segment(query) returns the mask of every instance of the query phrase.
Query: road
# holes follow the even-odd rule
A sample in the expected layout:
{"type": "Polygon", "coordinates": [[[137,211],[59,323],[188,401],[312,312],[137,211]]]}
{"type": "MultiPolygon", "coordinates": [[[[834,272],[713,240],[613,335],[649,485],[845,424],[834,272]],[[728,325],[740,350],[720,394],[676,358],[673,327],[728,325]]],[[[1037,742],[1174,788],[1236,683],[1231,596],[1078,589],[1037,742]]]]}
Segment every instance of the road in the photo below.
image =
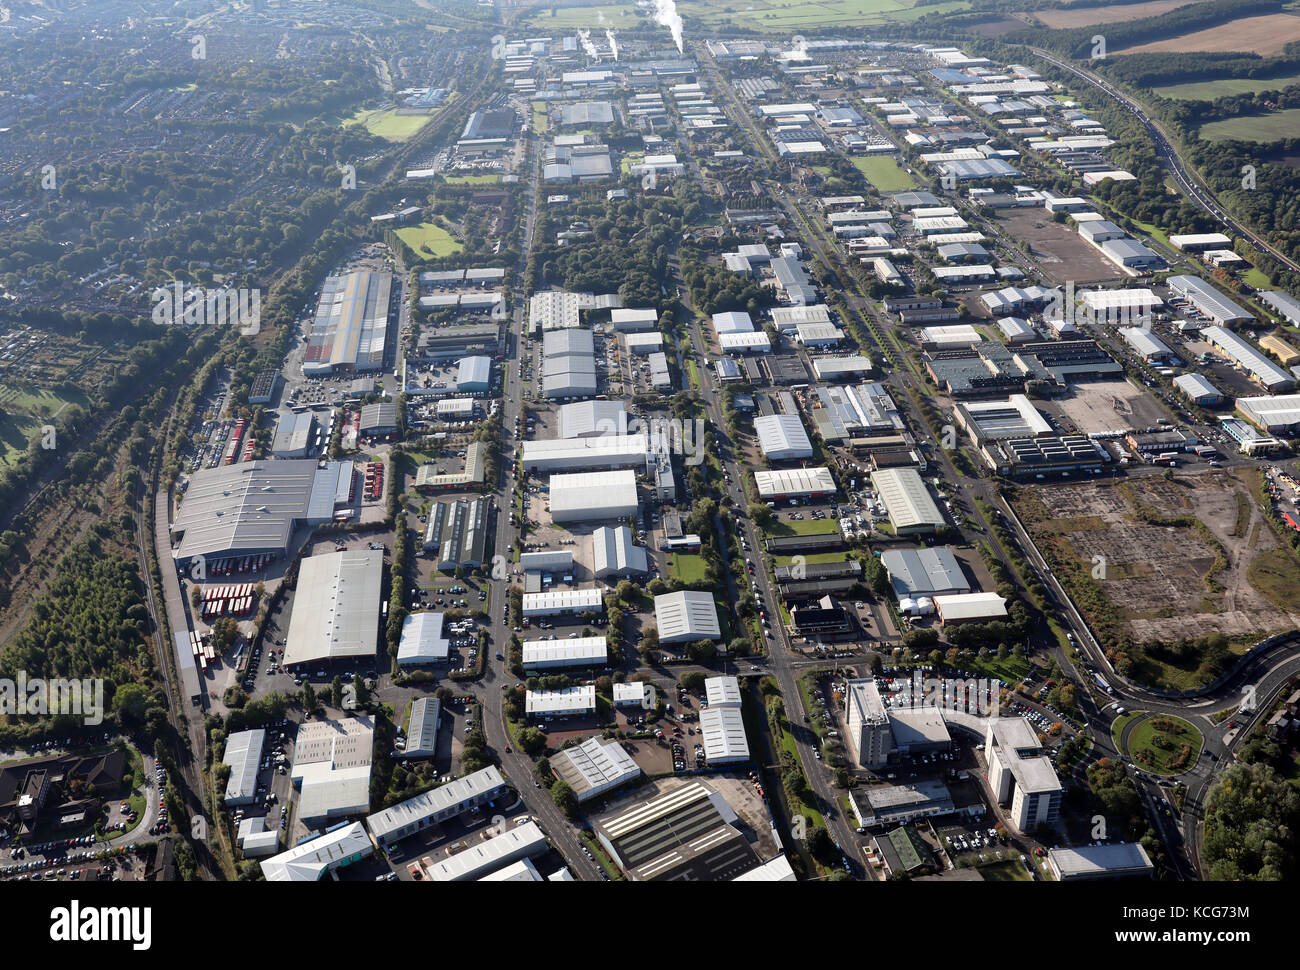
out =
{"type": "Polygon", "coordinates": [[[1214,194],[1184,161],[1161,125],[1147,114],[1138,102],[1122,92],[1102,77],[1039,48],[1029,47],[1031,51],[1042,59],[1080,79],[1111,97],[1140,122],[1153,140],[1157,153],[1169,168],[1180,188],[1189,199],[1212,216],[1231,232],[1248,240],[1257,248],[1268,253],[1293,271],[1300,272],[1300,265],[1280,252],[1257,234],[1227,214],[1214,194]]]}

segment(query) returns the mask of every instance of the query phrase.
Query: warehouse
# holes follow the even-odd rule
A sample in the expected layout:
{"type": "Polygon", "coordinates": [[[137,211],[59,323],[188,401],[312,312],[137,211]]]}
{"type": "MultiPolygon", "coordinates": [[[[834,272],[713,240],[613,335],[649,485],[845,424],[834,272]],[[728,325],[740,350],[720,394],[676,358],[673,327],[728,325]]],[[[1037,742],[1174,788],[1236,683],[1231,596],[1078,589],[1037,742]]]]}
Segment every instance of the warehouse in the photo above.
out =
{"type": "Polygon", "coordinates": [[[432,825],[457,816],[474,806],[486,804],[508,792],[506,783],[498,767],[491,765],[373,814],[366,819],[366,825],[375,841],[381,848],[388,849],[400,841],[432,825]]]}
{"type": "Polygon", "coordinates": [[[630,527],[623,525],[614,527],[600,527],[593,532],[593,572],[597,579],[607,580],[613,577],[627,578],[644,575],[649,572],[649,562],[646,550],[634,543],[630,527]]]}
{"type": "Polygon", "coordinates": [[[705,706],[711,708],[732,707],[738,708],[742,700],[738,677],[727,675],[706,678],[704,682],[705,694],[705,706]]]}
{"type": "Polygon", "coordinates": [[[1199,252],[1216,249],[1230,249],[1232,245],[1232,239],[1227,235],[1220,233],[1197,234],[1169,235],[1169,241],[1174,247],[1183,252],[1199,252]]]}
{"type": "Polygon", "coordinates": [[[1163,305],[1164,301],[1150,289],[1128,288],[1113,289],[1089,289],[1078,294],[1084,305],[1087,316],[1093,323],[1118,325],[1140,324],[1151,319],[1151,309],[1163,305]]]}
{"type": "Polygon", "coordinates": [[[1120,335],[1139,357],[1149,364],[1166,365],[1173,363],[1176,358],[1172,350],[1158,337],[1149,330],[1138,327],[1128,327],[1119,329],[1120,335]]]}
{"type": "Polygon", "coordinates": [[[748,313],[739,311],[730,311],[713,314],[712,321],[715,333],[720,337],[725,334],[748,333],[755,331],[754,323],[748,313]]]}
{"type": "Polygon", "coordinates": [[[1154,866],[1144,848],[1139,843],[1103,843],[1094,845],[1069,848],[1051,848],[1047,852],[1048,864],[1058,881],[1078,881],[1092,879],[1113,879],[1139,877],[1152,878],[1155,871],[1154,866]]]}
{"type": "Polygon", "coordinates": [[[511,863],[543,854],[550,848],[543,831],[534,820],[512,827],[485,841],[476,842],[450,856],[444,856],[429,864],[420,863],[426,880],[433,882],[462,881],[476,880],[511,863]]]}
{"type": "Polygon", "coordinates": [[[614,122],[614,113],[612,103],[601,101],[599,102],[580,102],[562,105],[560,127],[584,127],[607,126],[614,122]]]}
{"type": "Polygon", "coordinates": [[[607,638],[603,636],[591,636],[567,640],[529,640],[522,643],[522,665],[527,674],[546,669],[576,667],[604,667],[608,661],[607,638]]]}
{"type": "Polygon", "coordinates": [[[1187,300],[1202,313],[1211,318],[1221,325],[1252,320],[1253,315],[1195,276],[1181,275],[1169,277],[1166,282],[1171,291],[1187,300]]]}
{"type": "MultiPolygon", "coordinates": [[[[362,438],[381,436],[396,433],[399,427],[398,416],[398,404],[391,402],[380,402],[362,406],[358,428],[358,433],[362,438]]],[[[485,358],[469,358],[473,359],[487,359],[485,358]]]]}
{"type": "Polygon", "coordinates": [[[871,473],[871,481],[885,508],[896,534],[903,535],[933,532],[945,525],[945,520],[930,495],[918,471],[910,467],[882,469],[871,473]]]}
{"type": "MultiPolygon", "coordinates": [[[[1150,270],[1161,269],[1166,265],[1164,260],[1149,248],[1134,239],[1124,237],[1103,242],[1098,246],[1104,256],[1121,268],[1139,270],[1150,270]]],[[[1083,223],[1084,227],[1095,223],[1083,223]]]]}
{"type": "Polygon", "coordinates": [[[412,702],[406,734],[406,744],[402,754],[408,758],[434,757],[437,753],[437,744],[440,726],[441,702],[435,697],[419,697],[412,702]]]}
{"type": "Polygon", "coordinates": [[[718,339],[720,349],[725,353],[734,354],[757,353],[769,353],[771,349],[770,339],[766,333],[761,331],[750,332],[730,333],[720,335],[718,339]]]}
{"type": "Polygon", "coordinates": [[[423,546],[426,552],[437,551],[440,571],[451,572],[458,568],[474,568],[483,565],[487,555],[487,538],[491,500],[485,496],[470,498],[440,500],[430,508],[423,546]]]}
{"type": "Polygon", "coordinates": [[[227,737],[222,760],[230,769],[223,803],[230,807],[250,805],[257,800],[258,776],[266,733],[263,728],[233,733],[227,737]]]}
{"type": "Polygon", "coordinates": [[[893,401],[884,385],[876,382],[866,382],[860,385],[840,387],[819,388],[816,395],[822,407],[812,410],[813,417],[823,437],[841,440],[851,435],[891,434],[903,430],[902,420],[893,401]]]}
{"type": "Polygon", "coordinates": [[[850,356],[820,356],[811,358],[814,374],[819,381],[852,381],[866,376],[872,371],[871,359],[857,354],[850,356]]]}
{"type": "Polygon", "coordinates": [[[555,590],[537,593],[523,593],[522,613],[527,618],[567,613],[599,612],[604,610],[604,598],[602,589],[597,587],[588,588],[555,590]]]}
{"type": "Polygon", "coordinates": [[[754,470],[755,481],[761,500],[772,500],[799,497],[816,497],[834,495],[836,491],[835,482],[829,469],[825,467],[809,468],[766,470],[754,470]]]}
{"type": "Polygon", "coordinates": [[[569,785],[579,803],[595,798],[641,776],[642,771],[617,740],[604,741],[598,737],[593,737],[579,745],[562,749],[550,758],[550,766],[557,777],[569,785]]]}
{"type": "Polygon", "coordinates": [[[378,647],[383,565],[383,551],[355,550],[306,557],[301,563],[283,659],[284,667],[351,659],[374,658],[378,647]]]}
{"type": "Polygon", "coordinates": [[[672,387],[672,379],[665,353],[654,353],[648,356],[648,363],[650,367],[650,385],[657,390],[665,390],[672,387]]]}
{"type": "Polygon", "coordinates": [[[566,573],[572,571],[573,561],[572,550],[550,550],[520,553],[519,566],[523,572],[537,571],[560,572],[566,573]]]}
{"type": "Polygon", "coordinates": [[[373,854],[375,848],[361,823],[357,822],[330,831],[262,862],[261,870],[266,882],[318,882],[327,875],[373,854]]]}
{"type": "Polygon", "coordinates": [[[977,330],[971,325],[959,324],[927,327],[921,331],[923,349],[930,350],[936,350],[968,346],[982,342],[983,338],[977,330]]]}
{"type": "Polygon", "coordinates": [[[502,868],[479,877],[476,881],[509,882],[540,882],[545,881],[530,858],[524,858],[502,868]]]}
{"type": "Polygon", "coordinates": [[[798,497],[816,497],[834,495],[836,491],[834,479],[829,469],[825,467],[769,470],[754,470],[755,481],[761,500],[773,500],[798,497]]]}
{"type": "Polygon", "coordinates": [[[664,342],[662,334],[655,332],[644,332],[642,333],[627,333],[624,338],[625,347],[630,354],[637,355],[644,355],[663,350],[664,342]]]}
{"type": "Polygon", "coordinates": [[[1019,317],[1009,316],[998,320],[998,327],[1008,344],[1014,345],[1038,339],[1038,333],[1027,321],[1019,317]]]}
{"type": "Polygon", "coordinates": [[[392,277],[389,273],[363,271],[328,277],[323,284],[315,318],[308,333],[302,367],[305,376],[324,376],[337,370],[352,371],[377,370],[383,366],[389,319],[392,277]]]}
{"type": "Polygon", "coordinates": [[[429,665],[446,663],[449,656],[449,640],[443,636],[444,614],[440,612],[415,612],[407,615],[403,622],[397,657],[398,666],[429,665]]]}
{"type": "Polygon", "coordinates": [[[317,430],[315,417],[310,411],[297,414],[280,414],[271,447],[271,455],[278,459],[298,459],[307,457],[312,454],[317,430]]]}
{"type": "Polygon", "coordinates": [[[829,347],[837,345],[844,339],[844,331],[830,323],[803,323],[796,326],[796,341],[804,347],[829,347]]]}
{"type": "Polygon", "coordinates": [[[556,522],[598,521],[624,518],[635,513],[639,506],[635,473],[628,469],[613,471],[552,474],[549,481],[549,509],[552,520],[556,522]]]}
{"type": "Polygon", "coordinates": [[[1195,403],[1202,406],[1210,406],[1221,403],[1224,399],[1224,395],[1209,381],[1199,373],[1187,373],[1175,377],[1173,381],[1174,386],[1195,403]]]}
{"type": "Polygon", "coordinates": [[[717,707],[710,706],[699,712],[699,731],[707,764],[711,766],[747,762],[750,757],[741,711],[737,706],[717,707]]]}
{"type": "Polygon", "coordinates": [[[782,333],[796,331],[799,324],[831,324],[828,306],[822,304],[810,306],[776,307],[771,310],[772,321],[775,327],[782,333]]]}
{"type": "Polygon", "coordinates": [[[245,859],[251,859],[276,854],[279,848],[279,828],[266,829],[266,823],[271,820],[271,816],[253,816],[242,819],[239,823],[236,834],[236,843],[245,859]]]}
{"type": "Polygon", "coordinates": [[[892,587],[898,599],[967,593],[972,589],[951,546],[912,549],[889,549],[881,553],[880,560],[887,572],[892,587]]]}
{"type": "Polygon", "coordinates": [[[625,435],[627,431],[627,418],[625,404],[621,401],[584,401],[561,405],[557,410],[557,438],[571,439],[605,435],[625,435]]]}
{"type": "Polygon", "coordinates": [[[1300,302],[1289,294],[1281,291],[1270,291],[1259,294],[1260,299],[1293,326],[1300,326],[1300,302]]]}
{"type": "Polygon", "coordinates": [[[416,490],[426,494],[442,490],[462,489],[470,485],[483,483],[486,475],[486,462],[488,443],[483,441],[472,441],[467,445],[464,471],[449,473],[437,473],[436,466],[429,464],[422,464],[417,471],[415,485],[416,490]]]}
{"type": "Polygon", "coordinates": [[[568,329],[549,330],[543,334],[542,351],[544,359],[567,356],[592,356],[594,352],[594,334],[592,330],[572,328],[568,329]]]}
{"type": "Polygon", "coordinates": [[[1291,395],[1238,398],[1235,403],[1237,411],[1258,428],[1268,434],[1289,437],[1300,433],[1300,394],[1291,395]]]}
{"type": "Polygon", "coordinates": [[[1271,392],[1289,390],[1295,386],[1295,378],[1275,364],[1266,356],[1241,337],[1223,327],[1207,327],[1202,329],[1202,337],[1236,365],[1250,373],[1253,378],[1271,392]]]}
{"type": "Polygon", "coordinates": [[[486,356],[471,356],[460,359],[456,383],[456,390],[461,393],[485,393],[489,390],[490,382],[491,358],[486,356]]]}
{"type": "Polygon", "coordinates": [[[571,358],[566,366],[555,370],[551,361],[547,361],[545,367],[551,372],[544,375],[542,379],[543,397],[550,399],[567,399],[593,396],[597,391],[598,386],[593,359],[571,358]]]}
{"type": "Polygon", "coordinates": [[[302,525],[315,526],[332,520],[336,506],[348,502],[352,484],[353,466],[351,462],[327,462],[323,468],[313,459],[240,462],[217,468],[195,470],[189,478],[170,531],[181,539],[172,552],[179,564],[201,554],[209,563],[229,555],[284,554],[295,528],[302,525]]]}
{"type": "Polygon", "coordinates": [[[527,690],[525,701],[526,715],[543,718],[576,716],[594,713],[596,709],[596,692],[594,686],[588,685],[552,690],[527,690]]]}
{"type": "Polygon", "coordinates": [[[649,448],[645,434],[628,435],[606,434],[597,436],[527,441],[523,441],[521,462],[526,471],[546,472],[591,469],[612,469],[644,466],[649,448]]]}
{"type": "Polygon", "coordinates": [[[1108,455],[1091,439],[1084,435],[1072,434],[1068,435],[1046,435],[1029,438],[988,439],[980,447],[980,454],[998,475],[1012,477],[1032,475],[1040,479],[1049,474],[1080,472],[1098,473],[1108,461],[1108,455]]]}
{"type": "Polygon", "coordinates": [[[1274,356],[1284,367],[1293,368],[1300,360],[1300,351],[1283,340],[1275,334],[1268,334],[1259,339],[1259,343],[1262,348],[1274,356]]]}
{"type": "Polygon", "coordinates": [[[1008,615],[1004,598],[995,592],[972,592],[934,596],[934,603],[943,626],[970,622],[979,623],[1006,619],[1008,615]]]}
{"type": "Polygon", "coordinates": [[[475,413],[476,403],[472,398],[450,398],[441,400],[436,403],[436,415],[441,420],[463,421],[471,419],[475,413]]]}
{"type": "Polygon", "coordinates": [[[739,818],[719,793],[700,782],[693,781],[671,787],[650,799],[593,823],[596,837],[632,881],[728,881],[758,865],[759,858],[742,833],[733,824],[739,818]]]}
{"type": "Polygon", "coordinates": [[[420,362],[437,361],[477,354],[496,352],[501,340],[501,326],[498,322],[451,327],[438,327],[434,329],[425,329],[420,335],[415,353],[407,356],[408,360],[420,362]]]}
{"type": "Polygon", "coordinates": [[[658,326],[658,317],[654,308],[614,308],[611,312],[611,324],[615,330],[620,332],[645,331],[657,330],[658,326]]]}
{"type": "Polygon", "coordinates": [[[918,819],[949,815],[956,811],[950,791],[941,780],[918,780],[909,784],[864,787],[851,790],[849,798],[858,824],[862,828],[877,829],[908,824],[918,819]]]}
{"type": "Polygon", "coordinates": [[[653,597],[660,644],[688,643],[706,639],[711,640],[722,639],[716,604],[710,591],[680,590],[653,597]]]}
{"type": "Polygon", "coordinates": [[[374,724],[370,718],[356,717],[347,719],[302,722],[298,730],[290,779],[299,791],[297,817],[310,827],[335,821],[340,818],[367,813],[370,803],[369,792],[374,740],[374,724]]]}
{"type": "Polygon", "coordinates": [[[800,459],[811,457],[813,453],[812,446],[801,420],[797,414],[777,414],[756,417],[753,423],[763,455],[772,461],[800,459]]]}

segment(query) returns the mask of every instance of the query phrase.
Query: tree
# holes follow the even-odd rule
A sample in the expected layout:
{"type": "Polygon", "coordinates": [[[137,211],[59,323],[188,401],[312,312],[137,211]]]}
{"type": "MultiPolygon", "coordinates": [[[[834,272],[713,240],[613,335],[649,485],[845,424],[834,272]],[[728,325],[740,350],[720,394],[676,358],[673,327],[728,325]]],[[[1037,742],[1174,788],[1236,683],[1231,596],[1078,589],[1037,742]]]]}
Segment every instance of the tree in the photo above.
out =
{"type": "Polygon", "coordinates": [[[302,698],[304,712],[308,715],[312,714],[319,706],[319,702],[315,691],[313,687],[310,683],[304,683],[302,698]]]}
{"type": "Polygon", "coordinates": [[[706,664],[713,661],[717,654],[717,646],[712,640],[703,639],[689,644],[686,649],[687,656],[695,663],[706,664]]]}
{"type": "Polygon", "coordinates": [[[520,733],[518,742],[521,749],[527,754],[531,755],[545,748],[547,743],[547,736],[535,727],[526,727],[520,733]]]}
{"type": "Polygon", "coordinates": [[[341,709],[343,704],[343,685],[340,675],[335,675],[331,683],[330,690],[331,706],[337,709],[341,709]]]}
{"type": "Polygon", "coordinates": [[[567,782],[560,780],[551,787],[551,794],[554,804],[568,817],[572,819],[577,815],[578,802],[575,794],[567,782]]]}
{"type": "Polygon", "coordinates": [[[150,691],[141,684],[128,683],[116,688],[113,699],[113,707],[120,725],[127,731],[133,731],[143,725],[151,699],[150,691]]]}

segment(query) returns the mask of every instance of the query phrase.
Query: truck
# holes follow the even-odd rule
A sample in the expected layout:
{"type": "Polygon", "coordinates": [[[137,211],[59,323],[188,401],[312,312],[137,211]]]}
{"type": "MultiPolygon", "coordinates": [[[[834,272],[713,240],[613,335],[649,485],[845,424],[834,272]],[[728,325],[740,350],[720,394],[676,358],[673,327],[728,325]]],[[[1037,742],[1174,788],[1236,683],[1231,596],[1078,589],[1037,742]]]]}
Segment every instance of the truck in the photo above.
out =
{"type": "Polygon", "coordinates": [[[1096,683],[1108,694],[1113,694],[1113,690],[1103,676],[1099,673],[1094,673],[1093,676],[1096,683]]]}

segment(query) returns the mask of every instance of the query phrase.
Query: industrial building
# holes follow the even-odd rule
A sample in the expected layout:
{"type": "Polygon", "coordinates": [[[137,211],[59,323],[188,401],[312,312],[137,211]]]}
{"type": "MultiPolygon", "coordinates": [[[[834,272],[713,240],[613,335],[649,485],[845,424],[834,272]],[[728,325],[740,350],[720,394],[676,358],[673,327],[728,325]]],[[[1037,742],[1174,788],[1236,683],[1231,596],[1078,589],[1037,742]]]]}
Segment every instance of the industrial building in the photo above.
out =
{"type": "Polygon", "coordinates": [[[611,324],[616,331],[626,333],[640,331],[652,331],[658,329],[658,316],[654,308],[616,308],[611,311],[611,324]]]}
{"type": "Polygon", "coordinates": [[[487,538],[491,500],[487,495],[469,498],[439,500],[430,507],[423,546],[427,553],[437,552],[439,570],[450,573],[459,568],[470,569],[482,566],[487,558],[487,538]]]}
{"type": "Polygon", "coordinates": [[[979,449],[980,454],[997,475],[1009,477],[1023,477],[1031,475],[1037,478],[1053,475],[1080,472],[1096,474],[1108,464],[1109,457],[1096,442],[1084,435],[1073,434],[1069,435],[1048,435],[1029,438],[1013,438],[998,440],[986,440],[979,449]]]}
{"type": "Polygon", "coordinates": [[[579,716],[594,713],[596,709],[596,695],[594,686],[588,685],[552,690],[527,690],[525,700],[525,711],[528,716],[546,719],[557,717],[579,716]]]}
{"type": "Polygon", "coordinates": [[[629,578],[644,575],[650,571],[647,551],[634,543],[630,527],[624,525],[613,527],[599,527],[593,533],[593,572],[597,579],[607,580],[613,577],[629,578]]]}
{"type": "MultiPolygon", "coordinates": [[[[573,439],[607,435],[622,436],[627,434],[628,421],[624,401],[583,401],[561,405],[557,410],[557,437],[561,439],[573,439]]],[[[554,331],[558,334],[584,331],[554,331]]]]}
{"type": "Polygon", "coordinates": [[[644,467],[649,447],[647,436],[643,434],[604,434],[582,437],[524,441],[522,445],[522,463],[525,470],[541,472],[644,467]]]}
{"type": "Polygon", "coordinates": [[[917,820],[953,814],[956,809],[951,793],[945,784],[936,780],[919,780],[909,784],[859,787],[850,790],[849,797],[858,826],[868,829],[880,829],[909,824],[917,820]]]}
{"type": "Polygon", "coordinates": [[[440,728],[441,702],[435,697],[419,697],[412,702],[406,736],[406,746],[402,753],[407,758],[417,758],[434,757],[437,752],[437,745],[440,728]]]}
{"type": "Polygon", "coordinates": [[[1292,326],[1300,326],[1300,302],[1289,294],[1282,291],[1267,291],[1259,294],[1260,299],[1292,326]]]}
{"type": "Polygon", "coordinates": [[[1296,378],[1271,361],[1268,357],[1234,332],[1222,326],[1202,328],[1202,337],[1224,356],[1251,375],[1257,382],[1273,393],[1290,389],[1295,386],[1296,378]]]}
{"type": "Polygon", "coordinates": [[[755,326],[749,314],[742,311],[730,311],[713,314],[712,322],[715,333],[718,337],[730,334],[745,333],[751,333],[755,331],[755,326]]]}
{"type": "Polygon", "coordinates": [[[318,882],[327,875],[373,854],[374,846],[360,822],[356,822],[329,831],[262,862],[261,870],[266,882],[318,882]]]}
{"type": "Polygon", "coordinates": [[[306,557],[301,563],[282,663],[287,667],[375,657],[378,649],[381,601],[386,593],[382,584],[383,551],[352,550],[306,557]]]}
{"type": "Polygon", "coordinates": [[[1197,277],[1188,275],[1169,276],[1166,282],[1172,292],[1185,299],[1201,312],[1222,326],[1235,322],[1242,322],[1254,319],[1252,314],[1197,277]]]}
{"type": "Polygon", "coordinates": [[[562,474],[551,474],[549,482],[549,508],[552,521],[559,522],[594,521],[620,519],[636,513],[639,504],[635,472],[624,470],[562,474]]]}
{"type": "Polygon", "coordinates": [[[380,369],[383,365],[391,307],[392,275],[385,272],[360,271],[327,278],[323,285],[316,315],[308,333],[302,368],[305,376],[324,376],[339,371],[367,371],[380,369]]]}
{"type": "Polygon", "coordinates": [[[1211,406],[1221,403],[1224,399],[1224,395],[1202,375],[1193,372],[1180,375],[1173,379],[1174,386],[1196,404],[1203,406],[1211,406]]]}
{"type": "Polygon", "coordinates": [[[271,454],[275,459],[301,459],[313,454],[317,436],[315,416],[308,411],[297,414],[284,414],[280,415],[272,441],[271,454]]]}
{"type": "Polygon", "coordinates": [[[570,786],[579,803],[595,798],[641,776],[643,772],[617,740],[606,741],[598,737],[592,737],[579,745],[562,749],[550,758],[551,770],[570,786]]]}
{"type": "Polygon", "coordinates": [[[386,850],[400,841],[430,826],[457,816],[475,806],[486,805],[507,792],[507,785],[497,766],[492,765],[452,781],[371,815],[366,820],[366,825],[377,844],[386,850]]]}
{"type": "Polygon", "coordinates": [[[586,588],[557,590],[535,593],[524,593],[522,607],[524,617],[536,617],[567,613],[600,612],[604,610],[604,591],[598,587],[586,588]]]}
{"type": "Polygon", "coordinates": [[[775,414],[756,417],[753,422],[759,445],[765,457],[773,461],[800,459],[812,457],[813,451],[811,443],[798,414],[775,414]]]}
{"type": "Polygon", "coordinates": [[[880,560],[887,573],[892,587],[899,600],[971,592],[971,587],[951,546],[912,549],[887,549],[881,553],[880,560]]]}
{"type": "Polygon", "coordinates": [[[820,356],[811,358],[814,373],[819,381],[850,381],[864,377],[872,371],[871,359],[858,354],[848,356],[820,356]]]}
{"type": "Polygon", "coordinates": [[[1093,879],[1150,878],[1154,877],[1154,866],[1143,847],[1138,843],[1102,843],[1088,846],[1053,848],[1048,850],[1047,859],[1049,867],[1058,881],[1079,881],[1093,879]]]}
{"type": "Polygon", "coordinates": [[[458,363],[458,370],[456,380],[456,391],[460,393],[488,393],[490,386],[491,358],[486,356],[469,356],[461,359],[458,363]]]}
{"type": "Polygon", "coordinates": [[[180,540],[172,552],[179,565],[198,555],[211,562],[227,556],[264,554],[283,555],[287,550],[294,530],[301,526],[313,526],[332,521],[337,507],[348,502],[353,488],[353,466],[351,462],[327,462],[322,468],[314,458],[242,462],[223,467],[194,470],[184,487],[171,531],[180,540]]]}
{"type": "Polygon", "coordinates": [[[444,614],[440,612],[412,612],[404,618],[397,658],[399,666],[433,665],[446,663],[449,657],[449,640],[443,636],[444,614]]]}
{"type": "Polygon", "coordinates": [[[871,473],[872,484],[885,508],[896,534],[901,535],[917,534],[933,532],[945,525],[944,519],[917,470],[910,467],[880,469],[871,473]]]}
{"type": "Polygon", "coordinates": [[[809,468],[766,470],[754,470],[755,483],[760,497],[763,501],[799,497],[817,497],[835,494],[836,488],[834,480],[829,468],[823,467],[809,468]]]}
{"type": "Polygon", "coordinates": [[[995,592],[969,592],[965,593],[942,594],[934,596],[934,604],[944,626],[968,622],[987,622],[997,620],[1006,620],[1008,615],[1005,598],[995,592]]]}
{"type": "Polygon", "coordinates": [[[679,590],[654,597],[656,624],[661,645],[695,642],[701,640],[720,640],[721,632],[716,605],[712,592],[695,590],[679,590]]]}
{"type": "Polygon", "coordinates": [[[536,822],[530,820],[521,825],[511,827],[484,841],[474,842],[468,847],[434,861],[434,857],[425,857],[420,863],[425,879],[431,882],[442,882],[475,880],[518,860],[540,855],[548,851],[549,845],[543,832],[536,822]]]}
{"type": "Polygon", "coordinates": [[[242,819],[239,823],[236,836],[236,842],[243,856],[250,859],[275,854],[279,848],[279,828],[266,829],[266,823],[270,820],[270,816],[253,816],[242,819]]]}
{"type": "Polygon", "coordinates": [[[298,729],[290,778],[293,786],[299,789],[297,817],[309,826],[331,823],[340,818],[367,813],[370,803],[370,780],[374,740],[374,722],[365,716],[338,720],[305,721],[298,729]]]}
{"type": "Polygon", "coordinates": [[[607,640],[606,636],[590,636],[567,640],[527,640],[522,643],[522,666],[527,674],[546,669],[574,667],[604,667],[608,661],[607,640]]]}
{"type": "Polygon", "coordinates": [[[1288,437],[1294,436],[1300,432],[1300,393],[1287,395],[1237,398],[1235,402],[1236,409],[1241,415],[1266,434],[1288,437]]]}
{"type": "Polygon", "coordinates": [[[711,766],[746,762],[751,759],[741,712],[738,706],[710,707],[699,712],[699,732],[706,762],[711,766]]]}
{"type": "Polygon", "coordinates": [[[662,334],[655,332],[646,332],[644,333],[627,333],[624,338],[624,345],[629,353],[635,355],[647,355],[654,352],[662,352],[664,345],[664,339],[662,334]]]}
{"type": "Polygon", "coordinates": [[[698,780],[671,787],[655,797],[592,824],[597,838],[631,881],[727,881],[758,866],[760,860],[744,836],[734,825],[739,818],[722,796],[698,780]]]}
{"type": "Polygon", "coordinates": [[[987,780],[998,803],[1009,807],[1008,818],[1020,832],[1030,832],[1039,825],[1051,825],[1059,818],[1063,789],[1050,760],[1044,752],[1034,728],[1022,717],[999,718],[989,719],[985,741],[988,767],[987,780]]]}
{"type": "Polygon", "coordinates": [[[521,553],[519,559],[519,568],[526,573],[542,571],[551,572],[570,572],[573,565],[573,554],[571,550],[549,550],[521,553]]]}
{"type": "Polygon", "coordinates": [[[231,768],[223,802],[231,808],[252,804],[257,798],[258,776],[266,733],[263,728],[233,733],[227,737],[222,761],[231,768]]]}
{"type": "Polygon", "coordinates": [[[1009,396],[1005,401],[961,402],[955,408],[956,424],[965,431],[978,447],[987,441],[1011,438],[1030,438],[1053,434],[1052,424],[1040,413],[1027,396],[1018,394],[1009,396]]]}
{"type": "Polygon", "coordinates": [[[1149,364],[1166,366],[1176,361],[1176,355],[1166,343],[1148,329],[1137,327],[1128,327],[1119,329],[1119,334],[1138,356],[1149,364]]]}

